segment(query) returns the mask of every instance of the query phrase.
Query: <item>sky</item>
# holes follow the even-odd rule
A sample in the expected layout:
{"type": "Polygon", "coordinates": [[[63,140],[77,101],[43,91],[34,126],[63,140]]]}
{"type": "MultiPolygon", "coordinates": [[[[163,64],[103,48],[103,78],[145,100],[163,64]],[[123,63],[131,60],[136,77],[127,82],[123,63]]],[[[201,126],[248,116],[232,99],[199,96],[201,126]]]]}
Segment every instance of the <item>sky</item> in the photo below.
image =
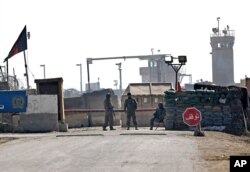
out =
{"type": "MultiPolygon", "coordinates": [[[[46,67],[46,78],[63,77],[65,89],[74,88],[80,90],[80,67],[75,65],[82,62],[83,72],[83,84],[87,84],[87,77],[86,58],[144,55],[151,55],[151,48],[173,56],[186,55],[188,61],[185,66],[187,74],[192,74],[192,81],[202,80],[212,81],[212,68],[210,38],[213,27],[217,27],[217,17],[220,17],[220,28],[225,28],[227,24],[235,31],[234,62],[235,82],[238,83],[246,75],[250,76],[249,59],[248,51],[250,36],[250,24],[249,19],[250,13],[248,0],[202,0],[90,0],[0,0],[0,65],[6,65],[3,61],[7,55],[25,25],[27,25],[27,31],[31,32],[31,37],[28,41],[28,50],[26,50],[29,72],[30,87],[35,88],[34,79],[43,79],[43,68],[39,66],[44,63],[46,67]]],[[[141,77],[139,73],[139,67],[146,66],[148,62],[135,59],[133,60],[117,60],[95,61],[90,66],[90,82],[97,82],[99,77],[102,88],[115,88],[113,80],[119,80],[119,73],[117,63],[122,62],[123,89],[130,83],[141,82],[141,77]]],[[[18,78],[22,80],[24,87],[26,87],[25,73],[23,53],[19,53],[9,60],[9,73],[13,75],[13,67],[18,78]]],[[[189,81],[184,79],[182,84],[189,81]]]]}

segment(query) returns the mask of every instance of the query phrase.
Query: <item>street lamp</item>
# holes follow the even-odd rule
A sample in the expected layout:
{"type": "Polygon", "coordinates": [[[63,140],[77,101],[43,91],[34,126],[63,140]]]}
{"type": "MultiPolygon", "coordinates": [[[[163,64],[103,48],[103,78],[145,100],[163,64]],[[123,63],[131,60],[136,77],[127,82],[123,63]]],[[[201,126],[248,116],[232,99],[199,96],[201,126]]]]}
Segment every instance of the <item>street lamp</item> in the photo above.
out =
{"type": "Polygon", "coordinates": [[[45,73],[45,64],[41,64],[43,65],[40,65],[40,67],[43,67],[44,79],[46,78],[45,73]]]}
{"type": "Polygon", "coordinates": [[[119,82],[120,95],[122,92],[122,71],[121,64],[123,63],[119,62],[121,63],[116,63],[117,67],[118,65],[119,74],[119,78],[120,84],[119,82]]]}
{"type": "Polygon", "coordinates": [[[171,66],[174,70],[176,75],[175,78],[175,88],[177,92],[178,82],[178,73],[182,66],[183,65],[185,65],[187,61],[187,57],[182,55],[183,56],[174,57],[170,55],[169,56],[165,56],[165,63],[171,66]],[[178,59],[178,62],[180,63],[173,63],[174,61],[174,59],[178,59]]]}
{"type": "Polygon", "coordinates": [[[76,66],[80,66],[80,90],[82,94],[82,64],[80,63],[81,64],[76,64],[76,66]]]}

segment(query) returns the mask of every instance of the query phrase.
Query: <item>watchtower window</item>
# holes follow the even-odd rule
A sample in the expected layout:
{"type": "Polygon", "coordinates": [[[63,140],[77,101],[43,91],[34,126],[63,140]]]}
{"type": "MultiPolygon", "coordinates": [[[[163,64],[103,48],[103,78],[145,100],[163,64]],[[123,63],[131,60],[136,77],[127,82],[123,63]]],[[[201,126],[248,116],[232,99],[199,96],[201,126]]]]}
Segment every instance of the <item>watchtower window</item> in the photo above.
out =
{"type": "Polygon", "coordinates": [[[218,43],[218,48],[222,48],[222,43],[218,43]]]}
{"type": "Polygon", "coordinates": [[[230,47],[230,43],[218,43],[217,46],[219,48],[229,48],[230,47]]]}
{"type": "Polygon", "coordinates": [[[152,61],[150,61],[150,67],[153,67],[154,66],[154,62],[152,61]]]}
{"type": "Polygon", "coordinates": [[[154,67],[157,67],[157,61],[154,61],[154,67]]]}

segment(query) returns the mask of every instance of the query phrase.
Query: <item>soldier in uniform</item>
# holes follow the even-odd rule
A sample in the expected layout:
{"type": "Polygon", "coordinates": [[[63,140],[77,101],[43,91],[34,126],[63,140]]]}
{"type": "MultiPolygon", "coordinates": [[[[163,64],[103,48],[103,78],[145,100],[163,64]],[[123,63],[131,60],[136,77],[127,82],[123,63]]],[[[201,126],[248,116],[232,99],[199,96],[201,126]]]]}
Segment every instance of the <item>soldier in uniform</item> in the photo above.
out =
{"type": "Polygon", "coordinates": [[[105,117],[105,121],[103,126],[103,130],[105,131],[107,130],[106,128],[108,125],[109,122],[110,130],[116,130],[113,127],[113,106],[111,102],[110,93],[107,93],[106,95],[106,99],[104,101],[105,117]]]}
{"type": "Polygon", "coordinates": [[[163,122],[165,115],[166,117],[166,112],[165,108],[164,108],[162,103],[160,103],[159,102],[158,107],[154,113],[153,116],[154,116],[150,121],[150,130],[151,130],[153,129],[154,121],[161,122],[163,122]]]}
{"type": "Polygon", "coordinates": [[[137,103],[135,99],[133,99],[131,93],[129,93],[131,92],[127,93],[128,98],[125,101],[124,105],[124,109],[127,114],[127,130],[129,130],[130,126],[130,122],[131,118],[131,116],[136,130],[138,130],[137,124],[135,110],[136,112],[137,107],[137,103]]]}

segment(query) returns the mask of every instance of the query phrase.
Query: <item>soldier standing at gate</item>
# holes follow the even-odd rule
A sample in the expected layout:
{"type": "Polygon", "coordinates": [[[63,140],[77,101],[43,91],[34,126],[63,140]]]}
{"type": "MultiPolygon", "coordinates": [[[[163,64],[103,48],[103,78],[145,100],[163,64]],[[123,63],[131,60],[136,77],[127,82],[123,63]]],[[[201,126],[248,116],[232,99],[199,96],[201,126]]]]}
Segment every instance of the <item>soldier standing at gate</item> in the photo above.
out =
{"type": "Polygon", "coordinates": [[[130,122],[131,118],[131,116],[136,130],[138,130],[137,125],[136,116],[135,112],[137,108],[137,104],[136,100],[131,97],[131,93],[129,93],[131,92],[127,93],[128,98],[125,101],[124,105],[124,109],[127,114],[127,130],[129,130],[130,126],[130,122]]]}
{"type": "Polygon", "coordinates": [[[105,117],[105,121],[103,126],[103,130],[105,131],[107,130],[106,128],[108,125],[109,122],[110,130],[116,130],[113,127],[113,106],[111,102],[110,93],[107,93],[106,95],[106,99],[104,101],[105,117]]]}

